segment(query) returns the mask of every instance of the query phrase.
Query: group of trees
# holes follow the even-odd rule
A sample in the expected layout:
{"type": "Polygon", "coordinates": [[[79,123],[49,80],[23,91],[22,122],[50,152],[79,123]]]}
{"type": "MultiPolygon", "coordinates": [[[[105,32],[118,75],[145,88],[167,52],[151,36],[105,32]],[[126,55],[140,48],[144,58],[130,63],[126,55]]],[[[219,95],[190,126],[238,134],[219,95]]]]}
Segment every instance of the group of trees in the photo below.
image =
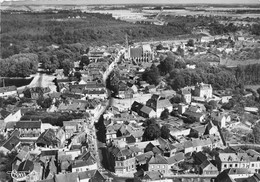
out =
{"type": "Polygon", "coordinates": [[[58,112],[52,113],[36,111],[29,111],[22,116],[21,120],[40,120],[44,123],[48,123],[53,125],[56,126],[63,126],[63,121],[69,121],[75,119],[81,119],[85,116],[84,115],[83,113],[78,113],[58,112]]]}
{"type": "Polygon", "coordinates": [[[157,123],[156,119],[148,119],[144,122],[143,127],[144,125],[145,129],[143,136],[143,141],[150,141],[158,138],[161,137],[165,139],[168,139],[170,136],[170,131],[168,127],[166,126],[159,127],[161,126],[157,123]]]}
{"type": "Polygon", "coordinates": [[[38,57],[36,54],[30,53],[25,53],[23,54],[17,54],[5,59],[0,59],[0,76],[5,77],[26,77],[31,75],[32,74],[36,73],[36,72],[38,68],[38,57]]]}

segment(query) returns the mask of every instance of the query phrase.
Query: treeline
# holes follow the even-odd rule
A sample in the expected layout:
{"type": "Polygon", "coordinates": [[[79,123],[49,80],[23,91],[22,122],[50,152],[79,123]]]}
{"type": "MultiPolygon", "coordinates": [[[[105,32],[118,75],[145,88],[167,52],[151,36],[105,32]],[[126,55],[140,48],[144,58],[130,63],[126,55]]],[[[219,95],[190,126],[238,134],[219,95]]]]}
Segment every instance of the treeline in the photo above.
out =
{"type": "Polygon", "coordinates": [[[166,81],[172,88],[172,89],[177,90],[186,86],[193,86],[197,83],[203,82],[206,83],[211,84],[214,89],[219,90],[219,89],[234,88],[238,85],[242,83],[243,84],[260,84],[260,64],[249,65],[243,66],[239,66],[236,68],[231,68],[211,66],[207,63],[196,63],[196,69],[187,69],[185,62],[177,57],[168,57],[162,61],[156,68],[154,64],[148,69],[144,72],[142,78],[149,83],[157,85],[162,76],[166,81]]]}
{"type": "Polygon", "coordinates": [[[36,73],[36,72],[38,68],[38,56],[35,54],[31,53],[28,53],[24,54],[17,54],[10,57],[6,59],[0,59],[0,76],[3,77],[26,77],[31,75],[32,74],[36,73]]]}

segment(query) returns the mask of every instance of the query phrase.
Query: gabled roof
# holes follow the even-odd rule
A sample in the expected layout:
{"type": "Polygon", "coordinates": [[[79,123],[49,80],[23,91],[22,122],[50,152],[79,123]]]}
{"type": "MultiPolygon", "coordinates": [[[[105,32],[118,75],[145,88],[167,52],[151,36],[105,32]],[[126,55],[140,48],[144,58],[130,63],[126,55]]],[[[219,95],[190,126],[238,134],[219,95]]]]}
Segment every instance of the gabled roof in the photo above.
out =
{"type": "Polygon", "coordinates": [[[55,131],[51,129],[48,129],[39,136],[36,142],[37,144],[41,144],[50,146],[50,145],[54,146],[59,144],[58,143],[60,142],[60,139],[56,137],[55,131]]]}
{"type": "Polygon", "coordinates": [[[106,179],[105,178],[98,170],[88,170],[90,171],[79,172],[78,175],[79,179],[82,180],[86,179],[90,179],[90,182],[105,182],[106,179]]]}
{"type": "Polygon", "coordinates": [[[136,156],[136,160],[140,163],[144,163],[142,162],[146,163],[146,161],[150,159],[154,154],[152,151],[148,151],[150,152],[147,152],[143,154],[136,156]]]}
{"type": "Polygon", "coordinates": [[[219,157],[222,162],[234,161],[238,161],[238,157],[237,156],[235,153],[219,153],[219,157]]]}
{"type": "Polygon", "coordinates": [[[20,139],[16,136],[12,136],[6,140],[2,145],[2,147],[3,147],[9,150],[10,151],[11,151],[20,143],[20,139]]]}
{"type": "Polygon", "coordinates": [[[172,164],[177,163],[185,159],[184,153],[180,152],[181,153],[176,153],[174,156],[170,157],[167,159],[168,163],[168,164],[172,164]]]}
{"type": "Polygon", "coordinates": [[[1,110],[0,111],[0,119],[4,119],[12,113],[8,111],[7,111],[3,109],[1,110]]]}
{"type": "Polygon", "coordinates": [[[55,175],[55,182],[77,182],[78,174],[77,172],[73,172],[71,173],[59,174],[55,175]]]}
{"type": "Polygon", "coordinates": [[[33,171],[34,167],[34,163],[31,161],[27,159],[28,160],[23,161],[20,165],[19,164],[18,171],[31,171],[29,172],[33,171]]]}
{"type": "Polygon", "coordinates": [[[149,160],[149,162],[147,163],[152,164],[168,164],[167,159],[166,159],[161,155],[159,154],[154,156],[149,160]]]}
{"type": "Polygon", "coordinates": [[[41,127],[41,123],[43,122],[39,121],[19,121],[18,123],[17,121],[15,128],[27,129],[29,128],[36,129],[40,129],[41,127]]]}
{"type": "Polygon", "coordinates": [[[161,173],[158,171],[146,171],[144,176],[143,179],[152,180],[158,180],[162,178],[162,173],[161,173]]]}
{"type": "Polygon", "coordinates": [[[153,109],[149,107],[144,105],[141,109],[140,112],[147,114],[150,114],[153,110],[153,109]]]}
{"type": "Polygon", "coordinates": [[[82,160],[85,161],[87,165],[92,165],[96,163],[96,159],[95,158],[92,154],[91,152],[86,152],[78,158],[80,159],[78,160],[82,160]]]}

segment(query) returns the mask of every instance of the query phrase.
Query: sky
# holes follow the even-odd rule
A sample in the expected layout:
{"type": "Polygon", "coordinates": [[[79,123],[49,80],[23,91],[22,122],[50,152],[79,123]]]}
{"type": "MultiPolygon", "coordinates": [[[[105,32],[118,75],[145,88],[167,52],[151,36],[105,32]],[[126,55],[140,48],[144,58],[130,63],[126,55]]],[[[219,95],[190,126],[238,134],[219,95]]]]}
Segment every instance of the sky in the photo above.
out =
{"type": "Polygon", "coordinates": [[[10,2],[11,1],[18,1],[23,4],[189,4],[191,3],[195,4],[199,3],[212,4],[260,4],[260,0],[0,0],[0,2],[6,1],[10,2]]]}

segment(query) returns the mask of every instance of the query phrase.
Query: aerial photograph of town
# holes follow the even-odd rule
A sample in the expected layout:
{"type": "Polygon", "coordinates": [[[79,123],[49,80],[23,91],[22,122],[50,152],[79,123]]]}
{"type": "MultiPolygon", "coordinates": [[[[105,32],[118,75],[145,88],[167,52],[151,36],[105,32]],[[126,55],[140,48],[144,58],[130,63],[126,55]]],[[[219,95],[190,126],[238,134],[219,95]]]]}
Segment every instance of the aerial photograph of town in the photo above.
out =
{"type": "Polygon", "coordinates": [[[97,0],[0,0],[0,182],[260,182],[260,0],[97,0]]]}

